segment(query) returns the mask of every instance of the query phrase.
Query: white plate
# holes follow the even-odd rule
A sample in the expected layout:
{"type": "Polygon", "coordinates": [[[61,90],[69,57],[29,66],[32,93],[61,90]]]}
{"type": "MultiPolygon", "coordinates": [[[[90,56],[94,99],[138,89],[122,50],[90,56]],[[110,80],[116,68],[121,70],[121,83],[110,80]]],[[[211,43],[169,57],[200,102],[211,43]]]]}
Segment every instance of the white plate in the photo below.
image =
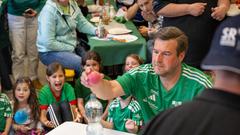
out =
{"type": "Polygon", "coordinates": [[[122,34],[126,34],[132,32],[132,30],[121,28],[113,28],[108,30],[109,34],[117,35],[122,34]]]}
{"type": "Polygon", "coordinates": [[[99,17],[94,17],[90,19],[91,22],[98,23],[99,21],[99,17]]]}
{"type": "Polygon", "coordinates": [[[89,4],[88,9],[90,13],[95,12],[100,12],[102,8],[101,6],[94,5],[90,5],[89,4]]]}
{"type": "Polygon", "coordinates": [[[126,35],[108,35],[108,38],[113,38],[123,40],[121,39],[126,40],[126,42],[131,42],[136,40],[139,38],[137,36],[129,34],[124,34],[126,35]]]}

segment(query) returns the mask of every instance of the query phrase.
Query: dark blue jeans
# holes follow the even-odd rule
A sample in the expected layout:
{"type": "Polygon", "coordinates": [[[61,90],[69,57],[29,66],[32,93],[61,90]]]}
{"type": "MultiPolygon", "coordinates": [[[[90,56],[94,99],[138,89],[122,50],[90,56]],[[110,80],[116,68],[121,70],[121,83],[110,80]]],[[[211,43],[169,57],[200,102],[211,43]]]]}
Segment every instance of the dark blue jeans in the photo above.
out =
{"type": "Polygon", "coordinates": [[[72,52],[59,52],[56,51],[52,52],[43,52],[45,53],[39,52],[39,57],[41,61],[44,65],[48,65],[54,62],[58,62],[63,65],[64,68],[73,69],[75,70],[77,76],[79,76],[81,72],[82,68],[81,67],[81,62],[82,58],[76,54],[72,52]]]}

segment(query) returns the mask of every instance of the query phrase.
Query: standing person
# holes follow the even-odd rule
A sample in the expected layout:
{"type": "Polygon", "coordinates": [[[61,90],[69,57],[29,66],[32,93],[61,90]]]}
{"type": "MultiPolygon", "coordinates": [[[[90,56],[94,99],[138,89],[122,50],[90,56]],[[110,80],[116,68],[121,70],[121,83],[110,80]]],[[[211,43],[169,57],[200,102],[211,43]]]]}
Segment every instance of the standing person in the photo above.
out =
{"type": "Polygon", "coordinates": [[[47,1],[41,13],[38,20],[39,25],[38,30],[37,45],[40,58],[44,65],[48,65],[54,62],[58,62],[62,64],[64,68],[74,69],[79,76],[81,69],[81,56],[78,56],[74,51],[77,45],[77,39],[76,28],[80,32],[95,35],[97,34],[96,28],[91,23],[90,24],[82,14],[75,0],[47,0],[47,1]]]}
{"type": "MultiPolygon", "coordinates": [[[[124,95],[126,96],[115,98],[111,103],[108,112],[108,116],[107,121],[101,121],[105,128],[106,127],[108,128],[126,132],[135,133],[137,133],[140,129],[140,128],[143,124],[143,120],[141,110],[141,108],[139,104],[134,98],[135,97],[124,95]]],[[[135,54],[131,54],[127,56],[125,61],[124,72],[126,72],[132,69],[137,67],[142,64],[143,64],[143,60],[137,55],[135,54]]]]}
{"type": "Polygon", "coordinates": [[[183,104],[182,103],[190,100],[201,92],[206,88],[211,87],[212,84],[208,76],[199,70],[183,63],[182,62],[186,53],[188,45],[187,37],[182,31],[175,27],[166,27],[161,29],[154,39],[154,44],[152,58],[152,64],[148,64],[142,65],[135,69],[131,70],[115,80],[110,81],[102,79],[96,84],[92,84],[88,82],[88,74],[93,71],[88,70],[83,72],[81,77],[81,81],[85,86],[90,88],[94,94],[101,98],[105,99],[109,99],[127,94],[132,95],[136,98],[140,105],[143,113],[144,122],[148,122],[152,118],[160,112],[172,107],[183,104]]]}
{"type": "Polygon", "coordinates": [[[200,69],[200,65],[202,60],[205,56],[209,50],[209,49],[214,32],[219,23],[219,21],[223,20],[229,8],[230,0],[194,0],[153,0],[153,9],[156,14],[164,16],[163,27],[172,26],[178,27],[180,29],[189,37],[189,49],[187,53],[184,61],[188,64],[195,67],[200,69]]]}
{"type": "Polygon", "coordinates": [[[125,13],[124,17],[125,17],[126,20],[132,20],[133,22],[136,26],[147,25],[147,23],[144,19],[141,14],[141,10],[140,10],[138,5],[137,4],[137,0],[116,0],[116,5],[119,10],[121,8],[125,13]]]}
{"type": "MultiPolygon", "coordinates": [[[[86,87],[81,84],[80,78],[76,80],[75,85],[75,92],[77,100],[77,105],[80,112],[84,119],[84,122],[87,123],[88,123],[87,118],[85,113],[85,109],[84,107],[87,102],[90,98],[91,93],[92,93],[90,89],[86,87]]],[[[83,56],[82,62],[83,68],[85,71],[88,67],[89,68],[94,71],[101,72],[102,70],[101,64],[102,62],[101,58],[99,54],[93,51],[88,51],[84,57],[83,56]]],[[[104,100],[98,99],[101,103],[103,106],[103,112],[102,119],[106,119],[108,112],[108,107],[111,100],[104,100]]],[[[104,79],[111,80],[111,78],[105,75],[104,74],[104,79]]]]}
{"type": "Polygon", "coordinates": [[[47,77],[48,84],[43,87],[40,91],[38,97],[39,97],[40,109],[41,113],[40,114],[40,120],[42,123],[44,127],[47,132],[63,123],[63,122],[68,121],[80,121],[80,116],[77,110],[76,109],[76,100],[74,90],[71,85],[65,82],[65,75],[63,67],[61,64],[56,62],[49,65],[48,66],[46,70],[46,79],[47,77]]]}
{"type": "Polygon", "coordinates": [[[170,109],[160,114],[151,121],[145,128],[142,133],[144,135],[156,135],[160,134],[167,135],[224,135],[236,135],[240,133],[239,125],[240,123],[240,80],[240,62],[239,64],[240,56],[240,31],[240,17],[239,15],[235,17],[229,18],[224,22],[220,25],[216,32],[212,41],[211,49],[206,57],[203,61],[202,66],[203,69],[212,70],[215,74],[215,81],[212,89],[208,89],[202,92],[202,94],[196,98],[191,102],[185,104],[176,108],[170,109]]]}
{"type": "MultiPolygon", "coordinates": [[[[8,135],[9,133],[12,121],[12,115],[13,117],[11,104],[8,97],[3,93],[2,94],[2,90],[1,83],[0,84],[0,111],[1,109],[0,114],[0,134],[3,135],[8,135]]],[[[1,77],[0,79],[1,81],[1,77]]]]}
{"type": "Polygon", "coordinates": [[[17,79],[15,85],[13,89],[14,104],[13,109],[14,114],[16,114],[16,112],[20,110],[24,110],[28,114],[28,118],[25,122],[21,124],[14,120],[12,125],[14,132],[14,134],[21,135],[37,134],[39,135],[43,133],[42,125],[41,124],[39,120],[40,112],[39,105],[36,92],[30,79],[31,78],[26,77],[22,77],[17,79]]]}
{"type": "Polygon", "coordinates": [[[146,62],[149,63],[151,63],[152,56],[153,42],[153,38],[154,34],[156,34],[163,26],[162,27],[163,20],[163,16],[159,16],[159,17],[153,12],[153,8],[152,4],[153,0],[137,0],[137,3],[139,7],[142,11],[141,13],[144,19],[144,20],[148,21],[148,27],[144,26],[140,26],[139,28],[139,32],[145,37],[148,39],[147,44],[147,58],[146,62]]]}
{"type": "Polygon", "coordinates": [[[24,77],[24,59],[27,55],[28,60],[29,76],[32,81],[34,86],[36,89],[40,89],[42,86],[38,79],[38,73],[37,75],[38,68],[38,64],[39,62],[37,49],[36,45],[37,31],[38,26],[37,21],[38,14],[41,10],[45,3],[45,0],[39,0],[35,1],[31,0],[8,0],[8,15],[9,35],[12,46],[12,68],[13,76],[15,80],[20,77],[24,77]]]}

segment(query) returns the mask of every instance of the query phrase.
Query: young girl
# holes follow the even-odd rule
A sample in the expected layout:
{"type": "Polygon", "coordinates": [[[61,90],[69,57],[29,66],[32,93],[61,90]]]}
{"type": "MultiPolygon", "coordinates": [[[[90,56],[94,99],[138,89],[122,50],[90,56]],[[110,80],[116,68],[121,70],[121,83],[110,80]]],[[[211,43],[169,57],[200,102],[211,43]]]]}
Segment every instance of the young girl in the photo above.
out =
{"type": "MultiPolygon", "coordinates": [[[[85,111],[84,107],[86,103],[90,98],[91,90],[88,88],[87,88],[81,84],[80,78],[76,81],[75,86],[75,91],[77,99],[78,104],[78,108],[80,111],[80,112],[84,119],[84,122],[87,123],[87,120],[85,116],[85,111]]],[[[93,51],[88,51],[85,56],[82,60],[83,69],[86,70],[87,68],[91,68],[93,71],[97,71],[100,72],[101,70],[101,59],[98,53],[97,53],[93,51]]],[[[106,100],[97,99],[102,103],[103,107],[103,110],[104,112],[102,116],[102,119],[106,119],[108,110],[108,103],[109,105],[110,101],[106,100]]],[[[110,78],[109,77],[105,75],[104,78],[110,80],[110,78]]]]}
{"type": "MultiPolygon", "coordinates": [[[[9,99],[6,95],[1,92],[1,83],[0,84],[0,135],[7,135],[9,134],[10,126],[11,128],[12,118],[12,109],[11,105],[9,101],[9,99]]],[[[1,82],[1,78],[0,77],[0,82],[1,82]]]]}
{"type": "MultiPolygon", "coordinates": [[[[102,123],[104,126],[105,127],[121,131],[133,133],[137,133],[139,130],[140,126],[142,126],[143,122],[143,120],[141,112],[141,108],[139,104],[132,96],[126,95],[125,96],[119,97],[113,100],[109,106],[108,115],[107,121],[102,121],[102,123]]],[[[126,73],[128,71],[131,69],[143,64],[143,60],[137,55],[135,54],[131,54],[126,57],[124,69],[126,73]]]]}
{"type": "Polygon", "coordinates": [[[38,135],[42,133],[42,127],[40,122],[39,119],[40,112],[36,92],[30,79],[31,78],[25,77],[20,77],[22,78],[18,78],[14,87],[13,88],[13,94],[14,104],[13,108],[14,116],[18,110],[24,110],[27,112],[28,118],[25,122],[21,123],[17,123],[17,120],[15,119],[14,118],[13,125],[14,134],[21,135],[38,134],[38,135]]]}
{"type": "Polygon", "coordinates": [[[72,120],[79,122],[80,118],[80,116],[76,110],[76,100],[73,87],[69,84],[65,82],[65,75],[64,70],[61,64],[54,62],[56,63],[52,63],[47,67],[46,72],[46,79],[47,77],[48,84],[46,85],[40,90],[39,95],[40,110],[41,112],[40,116],[40,120],[44,126],[44,127],[47,132],[56,127],[62,123],[66,121],[74,121],[72,120]]]}

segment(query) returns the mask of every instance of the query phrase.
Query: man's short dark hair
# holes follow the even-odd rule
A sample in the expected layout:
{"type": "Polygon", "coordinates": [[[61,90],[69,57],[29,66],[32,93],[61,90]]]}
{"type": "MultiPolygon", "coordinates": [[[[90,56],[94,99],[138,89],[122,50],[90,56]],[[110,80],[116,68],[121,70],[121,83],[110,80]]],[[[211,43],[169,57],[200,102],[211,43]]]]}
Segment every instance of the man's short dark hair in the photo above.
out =
{"type": "Polygon", "coordinates": [[[178,55],[182,52],[183,52],[187,53],[186,52],[188,48],[188,38],[183,31],[182,31],[176,27],[165,27],[161,29],[154,35],[154,44],[156,39],[167,40],[176,39],[176,40],[178,44],[177,50],[175,51],[177,51],[177,55],[178,55]]]}

